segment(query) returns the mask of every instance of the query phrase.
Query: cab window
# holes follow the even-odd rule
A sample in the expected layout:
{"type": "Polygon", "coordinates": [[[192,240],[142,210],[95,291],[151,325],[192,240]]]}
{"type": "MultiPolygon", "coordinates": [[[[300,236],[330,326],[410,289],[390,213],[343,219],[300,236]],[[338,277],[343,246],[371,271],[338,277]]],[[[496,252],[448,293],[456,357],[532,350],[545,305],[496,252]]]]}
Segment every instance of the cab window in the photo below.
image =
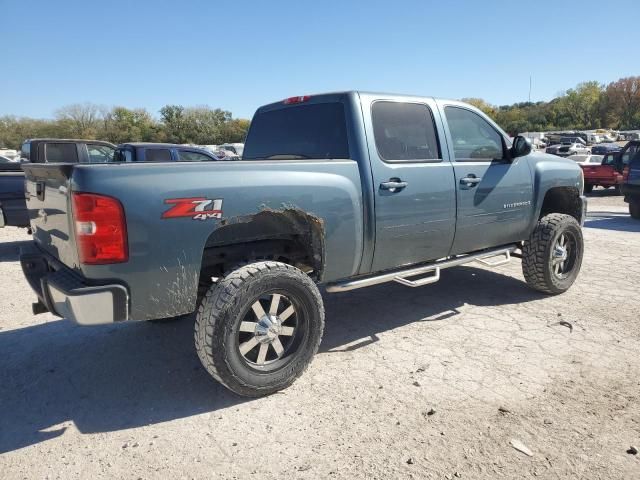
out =
{"type": "Polygon", "coordinates": [[[145,161],[150,162],[168,162],[172,161],[170,149],[147,149],[145,152],[145,161]]]}
{"type": "Polygon", "coordinates": [[[188,151],[180,151],[179,149],[178,153],[179,161],[189,161],[193,162],[198,161],[213,161],[214,159],[204,154],[198,152],[188,151]]]}
{"type": "Polygon", "coordinates": [[[504,154],[503,137],[492,125],[479,115],[469,110],[457,107],[447,106],[445,110],[445,114],[453,144],[454,155],[456,161],[482,161],[503,160],[504,154]]]}
{"type": "Polygon", "coordinates": [[[88,155],[90,163],[102,163],[113,162],[114,160],[115,149],[111,147],[104,145],[91,144],[87,144],[88,155]]]}

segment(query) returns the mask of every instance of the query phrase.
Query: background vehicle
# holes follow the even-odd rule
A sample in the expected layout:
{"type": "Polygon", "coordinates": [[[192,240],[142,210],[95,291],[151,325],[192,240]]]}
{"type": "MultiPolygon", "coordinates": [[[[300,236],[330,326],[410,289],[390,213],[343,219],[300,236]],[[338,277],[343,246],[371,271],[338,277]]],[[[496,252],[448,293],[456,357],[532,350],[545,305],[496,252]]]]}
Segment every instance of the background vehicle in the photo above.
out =
{"type": "Polygon", "coordinates": [[[29,227],[29,219],[25,201],[24,180],[24,174],[21,168],[21,162],[41,163],[54,162],[90,163],[112,161],[115,150],[115,145],[105,142],[89,140],[54,139],[31,139],[23,142],[20,154],[20,162],[6,163],[0,164],[0,226],[6,226],[29,227]]]}
{"type": "Polygon", "coordinates": [[[218,161],[220,157],[204,149],[174,144],[158,143],[126,143],[118,146],[113,161],[118,162],[169,162],[218,161]]]}
{"type": "Polygon", "coordinates": [[[596,154],[604,155],[608,153],[619,152],[622,148],[621,146],[614,143],[600,143],[602,144],[591,146],[591,153],[596,154]]]}
{"type": "Polygon", "coordinates": [[[586,142],[580,137],[562,137],[560,144],[550,146],[546,148],[546,153],[562,156],[566,156],[589,153],[591,150],[586,146],[586,142]]]}
{"type": "Polygon", "coordinates": [[[0,156],[0,163],[14,163],[14,160],[10,158],[4,156],[0,156]]]}
{"type": "Polygon", "coordinates": [[[231,152],[239,157],[242,157],[244,149],[244,144],[242,143],[226,143],[219,146],[222,149],[231,152]]]}
{"type": "Polygon", "coordinates": [[[580,271],[583,249],[581,226],[586,210],[581,171],[575,162],[531,151],[531,144],[522,136],[513,141],[482,112],[462,102],[395,95],[347,92],[291,98],[259,108],[252,121],[241,161],[100,165],[26,165],[28,202],[34,233],[32,251],[23,253],[21,261],[27,279],[40,298],[33,311],[47,310],[85,325],[172,317],[197,311],[195,342],[200,360],[209,373],[233,391],[249,397],[268,394],[288,386],[302,373],[319,347],[324,323],[324,305],[316,284],[325,284],[328,292],[341,292],[392,281],[414,288],[438,281],[442,269],[475,261],[495,266],[521,255],[524,278],[532,288],[554,295],[568,290],[580,271]]]}
{"type": "Polygon", "coordinates": [[[590,154],[578,154],[572,155],[566,158],[574,161],[580,165],[600,165],[603,159],[604,159],[604,155],[599,155],[588,153],[590,154]]]}
{"type": "Polygon", "coordinates": [[[22,161],[26,161],[34,163],[57,163],[61,162],[72,163],[99,163],[112,161],[116,146],[108,142],[93,140],[71,139],[49,139],[30,139],[23,142],[20,155],[22,161]]]}
{"type": "Polygon", "coordinates": [[[616,163],[618,172],[624,174],[624,180],[621,186],[621,191],[624,196],[624,200],[629,204],[629,211],[632,218],[636,219],[640,219],[640,140],[635,140],[628,143],[620,153],[616,163]]]}
{"type": "Polygon", "coordinates": [[[618,192],[620,192],[620,186],[623,181],[623,174],[617,171],[616,163],[619,153],[607,153],[602,159],[600,165],[588,164],[581,164],[584,176],[584,191],[589,194],[595,186],[600,186],[606,188],[613,187],[618,192]]]}

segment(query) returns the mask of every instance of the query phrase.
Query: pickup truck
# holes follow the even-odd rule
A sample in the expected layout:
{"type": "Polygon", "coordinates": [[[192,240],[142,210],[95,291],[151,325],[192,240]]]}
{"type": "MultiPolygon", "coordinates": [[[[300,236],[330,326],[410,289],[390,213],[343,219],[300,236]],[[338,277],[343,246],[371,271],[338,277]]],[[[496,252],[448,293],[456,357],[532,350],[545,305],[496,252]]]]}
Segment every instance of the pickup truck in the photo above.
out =
{"type": "Polygon", "coordinates": [[[636,219],[640,219],[640,140],[633,140],[626,145],[617,157],[617,167],[618,173],[622,174],[624,178],[620,191],[624,196],[624,201],[629,204],[629,211],[632,218],[636,219]]]}
{"type": "Polygon", "coordinates": [[[409,96],[347,92],[293,97],[258,108],[250,126],[242,161],[33,165],[25,166],[33,242],[20,255],[24,274],[38,297],[34,313],[48,311],[84,325],[167,318],[195,312],[195,347],[205,370],[227,387],[240,395],[259,396],[285,388],[301,375],[319,347],[324,325],[324,308],[318,285],[331,294],[389,282],[415,288],[438,281],[443,269],[472,262],[495,266],[520,256],[525,280],[534,289],[554,295],[568,290],[578,275],[583,257],[582,225],[586,209],[581,168],[570,160],[531,151],[531,143],[520,135],[513,140],[480,110],[461,102],[409,96]]]}
{"type": "Polygon", "coordinates": [[[149,143],[137,142],[118,145],[114,158],[114,162],[165,162],[188,161],[216,161],[221,158],[204,149],[174,144],[162,143],[149,143]]]}
{"type": "Polygon", "coordinates": [[[616,162],[619,152],[607,153],[602,160],[600,165],[594,164],[582,164],[580,165],[583,170],[584,176],[584,191],[589,194],[595,186],[600,186],[606,188],[613,187],[618,193],[620,190],[620,186],[623,182],[624,173],[617,172],[616,162]]]}
{"type": "MultiPolygon", "coordinates": [[[[112,160],[116,146],[106,142],[87,140],[55,139],[48,139],[43,138],[25,140],[21,147],[20,162],[44,163],[49,162],[96,162],[112,160]]],[[[29,227],[29,219],[25,201],[24,174],[19,163],[4,164],[0,165],[0,227],[8,226],[29,227]]]]}

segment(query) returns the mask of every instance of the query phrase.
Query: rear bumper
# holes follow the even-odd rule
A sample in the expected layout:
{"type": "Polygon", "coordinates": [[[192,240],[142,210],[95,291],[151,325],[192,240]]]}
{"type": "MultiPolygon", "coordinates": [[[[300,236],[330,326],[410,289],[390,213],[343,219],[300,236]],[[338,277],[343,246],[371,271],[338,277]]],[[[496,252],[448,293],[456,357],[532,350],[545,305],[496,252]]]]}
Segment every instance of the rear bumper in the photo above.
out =
{"type": "Polygon", "coordinates": [[[128,320],[129,296],[126,287],[118,284],[92,285],[73,271],[40,250],[33,244],[22,249],[20,259],[22,268],[26,278],[41,303],[49,311],[58,316],[69,319],[80,325],[91,325],[108,324],[128,320]]]}

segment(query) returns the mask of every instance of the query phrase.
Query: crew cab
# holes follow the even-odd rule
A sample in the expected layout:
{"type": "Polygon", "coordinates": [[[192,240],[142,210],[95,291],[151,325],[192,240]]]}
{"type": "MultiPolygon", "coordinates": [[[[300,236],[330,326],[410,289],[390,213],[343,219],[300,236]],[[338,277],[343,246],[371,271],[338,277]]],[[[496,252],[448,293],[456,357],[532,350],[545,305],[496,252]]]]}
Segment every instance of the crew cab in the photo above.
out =
{"type": "Polygon", "coordinates": [[[300,376],[318,349],[324,327],[324,305],[318,286],[333,294],[393,281],[411,288],[438,282],[444,269],[473,262],[492,267],[520,257],[525,280],[534,290],[557,295],[569,289],[579,273],[583,254],[582,224],[586,209],[581,168],[573,161],[532,151],[530,142],[520,135],[512,139],[482,111],[462,102],[423,97],[354,92],[290,97],[258,109],[251,123],[241,161],[197,162],[127,162],[96,165],[68,164],[26,166],[28,202],[34,241],[21,253],[22,268],[37,297],[33,312],[49,311],[83,325],[159,319],[196,313],[195,345],[204,369],[238,395],[259,396],[285,388],[300,376]]]}
{"type": "Polygon", "coordinates": [[[41,163],[65,161],[74,163],[79,162],[97,162],[112,161],[116,146],[107,142],[88,140],[40,138],[25,140],[22,145],[20,155],[20,163],[0,163],[0,227],[8,226],[29,227],[29,219],[25,201],[24,174],[21,168],[21,162],[41,163]]]}
{"type": "Polygon", "coordinates": [[[137,142],[135,143],[126,143],[118,145],[114,158],[114,162],[171,162],[192,161],[218,161],[220,157],[205,149],[181,145],[166,143],[149,143],[137,142]]]}
{"type": "MultiPolygon", "coordinates": [[[[584,191],[589,194],[595,186],[600,186],[606,188],[613,187],[618,193],[620,190],[620,186],[623,182],[624,172],[618,172],[616,165],[617,159],[619,152],[605,154],[599,165],[595,164],[582,164],[580,165],[583,170],[584,176],[584,191]]],[[[627,165],[623,168],[626,169],[627,165]]]]}

